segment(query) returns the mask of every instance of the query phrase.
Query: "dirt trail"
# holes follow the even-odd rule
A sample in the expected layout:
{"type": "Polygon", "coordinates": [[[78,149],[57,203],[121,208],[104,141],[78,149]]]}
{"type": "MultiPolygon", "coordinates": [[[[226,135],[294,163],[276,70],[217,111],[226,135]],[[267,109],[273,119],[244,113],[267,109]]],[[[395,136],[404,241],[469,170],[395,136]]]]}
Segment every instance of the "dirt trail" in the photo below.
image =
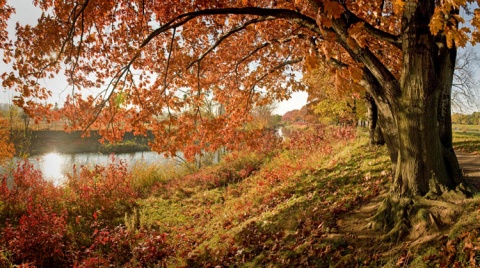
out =
{"type": "Polygon", "coordinates": [[[467,181],[468,182],[473,185],[480,189],[480,155],[473,154],[462,152],[457,152],[456,154],[467,181]]]}

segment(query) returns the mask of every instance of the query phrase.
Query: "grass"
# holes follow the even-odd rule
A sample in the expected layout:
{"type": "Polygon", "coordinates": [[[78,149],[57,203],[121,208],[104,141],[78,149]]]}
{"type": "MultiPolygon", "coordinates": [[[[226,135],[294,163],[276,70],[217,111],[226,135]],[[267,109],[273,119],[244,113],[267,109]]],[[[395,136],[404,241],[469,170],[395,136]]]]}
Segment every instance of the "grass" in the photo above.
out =
{"type": "Polygon", "coordinates": [[[454,149],[457,151],[472,153],[476,154],[480,153],[480,133],[472,132],[454,132],[453,138],[454,140],[454,149]]]}
{"type": "Polygon", "coordinates": [[[384,148],[370,147],[365,136],[353,141],[340,141],[333,145],[332,154],[310,153],[306,155],[302,152],[290,151],[283,151],[261,163],[251,160],[252,155],[245,155],[246,159],[236,160],[242,163],[257,162],[257,169],[251,176],[215,187],[203,187],[193,184],[164,185],[170,189],[159,190],[169,195],[160,195],[143,200],[140,204],[140,226],[167,232],[179,249],[176,256],[169,260],[172,266],[200,267],[232,264],[248,267],[263,266],[267,264],[273,266],[314,264],[321,267],[345,257],[341,253],[337,256],[327,254],[328,262],[318,258],[320,252],[332,250],[348,251],[344,242],[326,240],[324,236],[335,231],[338,217],[356,208],[378,194],[389,180],[389,162],[384,148]]]}
{"type": "MultiPolygon", "coordinates": [[[[380,232],[355,232],[347,229],[346,221],[367,221],[358,209],[378,204],[389,187],[392,178],[391,167],[385,147],[369,146],[366,132],[360,130],[354,139],[343,132],[327,131],[319,138],[318,132],[306,129],[303,138],[290,141],[270,153],[239,152],[229,155],[217,164],[194,171],[174,165],[136,165],[131,174],[112,166],[105,172],[93,172],[91,177],[97,179],[104,174],[109,174],[110,184],[74,184],[79,193],[73,203],[79,208],[66,207],[71,211],[89,210],[79,218],[71,219],[69,227],[77,227],[74,237],[85,236],[85,247],[96,241],[97,251],[86,250],[78,255],[90,257],[96,264],[100,260],[118,266],[125,264],[118,261],[135,250],[136,261],[149,261],[171,267],[433,267],[473,267],[480,250],[480,194],[462,203],[464,211],[452,226],[444,227],[442,237],[413,246],[408,240],[397,243],[379,241],[380,232]],[[92,224],[108,223],[106,216],[115,215],[115,221],[123,223],[121,228],[102,229],[92,224]],[[127,210],[111,200],[124,196],[130,193],[132,203],[127,210]],[[162,255],[142,257],[147,244],[161,251],[162,255]],[[120,175],[130,180],[118,194],[120,175]],[[103,195],[107,191],[95,189],[100,186],[114,193],[114,199],[103,195]],[[97,235],[97,228],[103,230],[103,237],[97,235]],[[92,203],[88,200],[100,200],[102,204],[92,203]],[[117,250],[128,252],[121,256],[117,250]],[[300,146],[289,146],[300,141],[300,146]],[[101,213],[97,222],[97,210],[101,213]]],[[[469,133],[455,133],[455,145],[458,150],[479,152],[480,135],[469,133]]],[[[0,247],[0,264],[11,255],[0,247]]]]}
{"type": "MultiPolygon", "coordinates": [[[[169,258],[168,263],[172,266],[205,267],[216,266],[267,267],[341,267],[430,267],[440,265],[467,265],[480,253],[468,248],[470,244],[478,246],[480,241],[470,237],[480,231],[478,207],[480,202],[478,198],[469,200],[459,221],[446,231],[444,238],[413,247],[400,244],[389,244],[394,250],[388,253],[386,245],[376,245],[369,241],[359,244],[356,238],[339,232],[337,223],[343,216],[351,213],[387,189],[391,178],[389,160],[384,147],[370,147],[364,133],[360,133],[354,141],[340,141],[334,144],[330,154],[283,151],[272,157],[257,161],[257,167],[251,176],[214,187],[203,187],[188,183],[169,185],[168,196],[161,195],[142,200],[140,214],[146,227],[167,232],[178,248],[177,254],[169,258]],[[450,246],[449,253],[444,253],[450,246]]],[[[455,133],[455,145],[457,149],[479,152],[480,136],[474,133],[455,133]]],[[[250,161],[242,159],[243,164],[250,161]]]]}

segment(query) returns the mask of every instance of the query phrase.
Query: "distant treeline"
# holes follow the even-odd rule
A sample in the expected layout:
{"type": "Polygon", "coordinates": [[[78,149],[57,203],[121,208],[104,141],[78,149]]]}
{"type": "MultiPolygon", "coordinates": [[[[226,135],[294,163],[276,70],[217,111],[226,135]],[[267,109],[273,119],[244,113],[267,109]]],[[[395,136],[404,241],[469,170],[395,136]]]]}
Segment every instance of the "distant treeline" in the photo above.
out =
{"type": "Polygon", "coordinates": [[[474,112],[471,114],[464,114],[456,113],[452,115],[452,123],[455,124],[477,125],[480,125],[480,112],[474,112]]]}
{"type": "Polygon", "coordinates": [[[90,136],[88,137],[80,137],[82,131],[76,131],[68,133],[63,131],[49,130],[44,130],[36,131],[34,130],[25,135],[25,133],[18,131],[14,134],[13,138],[17,153],[18,154],[36,155],[51,152],[65,153],[69,154],[90,152],[109,153],[124,153],[149,150],[148,144],[148,140],[153,138],[151,134],[147,137],[139,136],[135,136],[131,133],[126,133],[123,142],[112,144],[101,144],[99,141],[101,137],[96,131],[91,131],[90,136]]]}

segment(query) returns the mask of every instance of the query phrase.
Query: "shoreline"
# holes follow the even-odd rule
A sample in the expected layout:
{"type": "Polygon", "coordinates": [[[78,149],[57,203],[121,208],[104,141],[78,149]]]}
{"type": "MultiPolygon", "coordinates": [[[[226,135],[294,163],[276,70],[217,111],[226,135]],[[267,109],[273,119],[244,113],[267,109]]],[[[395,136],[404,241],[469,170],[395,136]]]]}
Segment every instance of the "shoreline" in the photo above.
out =
{"type": "Polygon", "coordinates": [[[58,130],[33,130],[26,135],[22,132],[14,133],[13,138],[16,150],[16,156],[24,154],[32,156],[35,155],[40,155],[54,151],[58,153],[66,154],[89,153],[99,153],[103,154],[118,153],[130,153],[144,151],[150,151],[148,144],[149,137],[139,136],[134,136],[133,133],[126,133],[122,142],[115,144],[103,144],[99,142],[100,136],[97,131],[91,131],[89,137],[80,137],[81,131],[66,132],[58,130]]]}

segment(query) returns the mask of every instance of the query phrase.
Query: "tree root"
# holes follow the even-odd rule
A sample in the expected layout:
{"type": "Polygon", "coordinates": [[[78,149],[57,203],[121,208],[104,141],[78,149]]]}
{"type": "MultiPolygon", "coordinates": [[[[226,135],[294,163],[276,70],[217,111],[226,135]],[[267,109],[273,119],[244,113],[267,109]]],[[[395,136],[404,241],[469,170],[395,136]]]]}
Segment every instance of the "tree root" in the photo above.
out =
{"type": "Polygon", "coordinates": [[[436,194],[428,194],[424,197],[403,198],[392,195],[388,196],[382,203],[378,209],[376,214],[370,218],[369,228],[386,232],[382,239],[387,241],[398,242],[406,239],[411,240],[415,240],[423,236],[438,233],[443,229],[455,223],[462,211],[462,203],[469,195],[468,189],[462,186],[454,190],[446,191],[440,195],[436,194]]]}

